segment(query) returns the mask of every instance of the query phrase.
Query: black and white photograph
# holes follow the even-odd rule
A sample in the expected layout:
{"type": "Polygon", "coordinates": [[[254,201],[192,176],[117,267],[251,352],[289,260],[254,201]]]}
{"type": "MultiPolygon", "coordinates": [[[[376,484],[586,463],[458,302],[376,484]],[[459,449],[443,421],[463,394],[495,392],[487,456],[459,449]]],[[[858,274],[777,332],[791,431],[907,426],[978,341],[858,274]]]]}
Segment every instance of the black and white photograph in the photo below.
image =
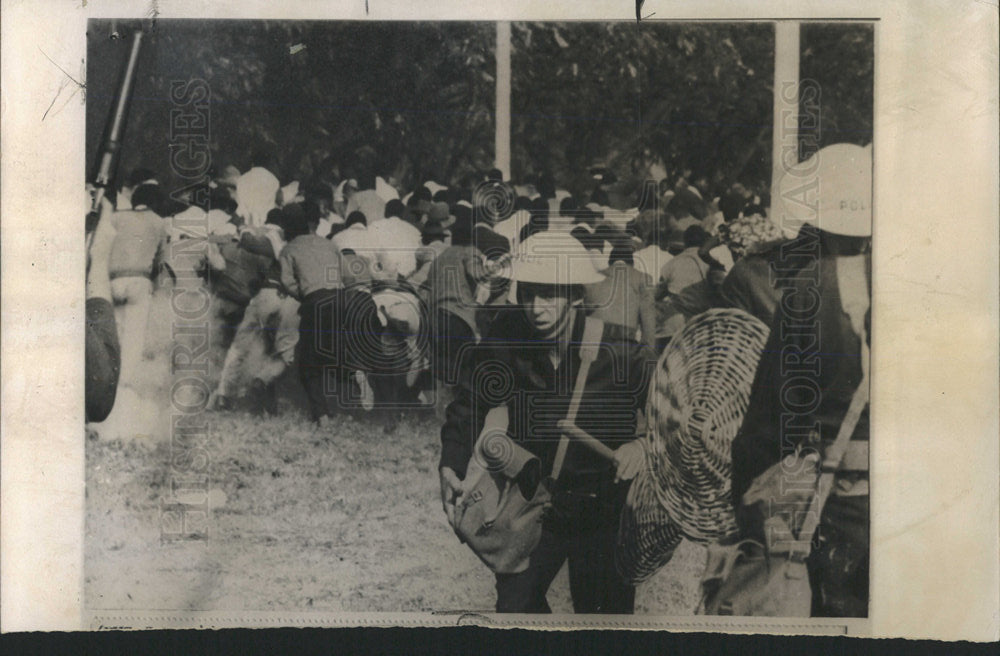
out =
{"type": "Polygon", "coordinates": [[[86,482],[83,595],[86,612],[105,623],[138,612],[418,613],[452,623],[459,616],[552,615],[599,625],[605,616],[867,618],[869,599],[869,426],[872,266],[874,21],[411,22],[90,19],[86,27],[86,482]]]}
{"type": "Polygon", "coordinates": [[[836,636],[995,640],[998,634],[1000,299],[998,289],[1000,133],[995,2],[727,3],[648,0],[631,3],[401,3],[391,0],[278,3],[104,0],[9,0],[0,23],[0,324],[0,632],[89,630],[115,637],[140,629],[169,650],[171,629],[307,628],[358,654],[353,636],[395,634],[395,650],[435,652],[433,632],[466,640],[456,651],[506,649],[499,639],[608,638],[607,630],[635,629],[621,649],[680,634],[803,634],[843,644],[836,636]]]}

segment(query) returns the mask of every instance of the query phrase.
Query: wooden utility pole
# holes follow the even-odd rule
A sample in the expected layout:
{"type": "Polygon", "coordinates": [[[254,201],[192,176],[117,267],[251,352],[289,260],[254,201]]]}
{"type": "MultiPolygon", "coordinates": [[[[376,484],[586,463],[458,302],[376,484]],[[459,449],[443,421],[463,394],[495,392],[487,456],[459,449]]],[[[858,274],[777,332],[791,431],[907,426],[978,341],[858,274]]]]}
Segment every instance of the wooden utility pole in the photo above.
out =
{"type": "Polygon", "coordinates": [[[784,170],[798,162],[799,80],[800,46],[800,23],[796,21],[780,21],[775,24],[774,90],[771,197],[773,207],[779,207],[778,185],[784,170]]]}
{"type": "Polygon", "coordinates": [[[496,93],[495,126],[495,166],[503,173],[504,179],[509,179],[511,174],[510,167],[511,147],[510,143],[511,123],[510,105],[511,87],[511,27],[510,22],[498,21],[496,25],[496,93]]]}

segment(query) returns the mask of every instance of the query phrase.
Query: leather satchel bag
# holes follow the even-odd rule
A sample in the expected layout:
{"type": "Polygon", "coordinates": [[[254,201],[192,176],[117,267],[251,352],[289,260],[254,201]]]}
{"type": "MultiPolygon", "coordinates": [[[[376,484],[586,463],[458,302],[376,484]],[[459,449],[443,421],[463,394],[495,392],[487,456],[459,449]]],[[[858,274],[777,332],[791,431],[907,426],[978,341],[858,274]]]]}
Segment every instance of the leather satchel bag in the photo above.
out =
{"type": "MultiPolygon", "coordinates": [[[[787,547],[773,545],[768,547],[753,539],[746,539],[732,545],[711,544],[708,549],[706,570],[701,582],[703,597],[697,614],[714,615],[789,617],[808,617],[811,609],[811,592],[805,560],[809,550],[795,549],[790,542],[787,547]]],[[[782,519],[774,517],[765,522],[765,531],[788,531],[782,519]]]]}
{"type": "Polygon", "coordinates": [[[487,427],[479,437],[467,469],[465,490],[456,503],[454,531],[493,572],[504,574],[517,573],[526,570],[530,555],[540,539],[544,514],[551,503],[551,496],[545,481],[541,480],[541,464],[538,458],[506,436],[506,406],[491,411],[487,418],[487,427]]]}
{"type": "Polygon", "coordinates": [[[854,397],[835,441],[827,451],[812,494],[804,498],[788,490],[788,471],[814,472],[817,460],[814,455],[804,456],[797,453],[795,467],[786,468],[788,463],[774,465],[756,479],[743,497],[743,512],[763,516],[763,534],[766,545],[752,538],[729,545],[713,544],[708,548],[706,569],[701,582],[703,595],[698,614],[786,617],[806,617],[810,616],[812,596],[806,564],[814,534],[850,437],[867,401],[868,381],[866,375],[854,397]],[[775,507],[782,508],[781,514],[774,512],[775,507]]]}

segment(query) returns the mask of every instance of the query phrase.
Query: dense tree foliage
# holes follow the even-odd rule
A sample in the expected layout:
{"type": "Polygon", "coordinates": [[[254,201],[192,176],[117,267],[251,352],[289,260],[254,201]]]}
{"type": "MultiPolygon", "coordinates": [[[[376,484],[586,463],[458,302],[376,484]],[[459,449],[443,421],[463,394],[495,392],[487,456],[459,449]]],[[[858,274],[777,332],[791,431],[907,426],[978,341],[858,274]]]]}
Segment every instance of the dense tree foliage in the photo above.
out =
{"type": "MultiPolygon", "coordinates": [[[[147,37],[141,57],[120,171],[144,164],[173,184],[169,162],[172,81],[204,78],[211,90],[209,138],[215,164],[248,168],[253,151],[264,146],[277,155],[281,180],[309,177],[329,155],[342,167],[350,166],[363,145],[373,148],[382,173],[393,173],[405,184],[432,177],[444,183],[493,164],[494,56],[495,28],[492,23],[434,23],[239,21],[158,21],[147,37]]],[[[517,23],[513,24],[512,163],[514,177],[550,170],[562,185],[577,186],[586,167],[600,160],[626,179],[647,175],[650,165],[667,174],[693,173],[720,182],[735,180],[764,183],[769,179],[774,31],[769,23],[517,23]]],[[[822,88],[820,140],[866,143],[871,139],[873,30],[869,25],[804,25],[802,74],[818,81],[822,88]]],[[[87,134],[89,162],[93,163],[129,40],[112,38],[109,21],[92,21],[89,26],[87,134]]],[[[139,24],[118,23],[123,36],[139,24]]]]}
{"type": "Polygon", "coordinates": [[[621,175],[643,175],[650,164],[661,162],[669,174],[690,170],[696,175],[728,178],[765,172],[769,159],[774,36],[770,24],[581,23],[566,25],[525,25],[516,30],[514,71],[518,81],[515,94],[517,170],[545,167],[562,173],[582,169],[595,158],[603,159],[621,175]]]}
{"type": "Polygon", "coordinates": [[[865,145],[872,142],[873,116],[873,98],[874,48],[873,29],[867,24],[854,24],[805,23],[802,28],[802,49],[800,67],[800,79],[814,80],[819,90],[819,120],[813,141],[817,147],[843,142],[865,145]]]}

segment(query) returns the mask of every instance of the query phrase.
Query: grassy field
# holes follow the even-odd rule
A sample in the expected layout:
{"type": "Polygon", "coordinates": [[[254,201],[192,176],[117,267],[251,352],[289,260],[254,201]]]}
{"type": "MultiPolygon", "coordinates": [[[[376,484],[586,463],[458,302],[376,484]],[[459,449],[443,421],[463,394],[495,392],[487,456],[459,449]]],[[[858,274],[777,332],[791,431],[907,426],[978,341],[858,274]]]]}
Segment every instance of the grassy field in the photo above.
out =
{"type": "MultiPolygon", "coordinates": [[[[153,350],[134,393],[124,387],[118,423],[108,422],[88,437],[86,465],[87,507],[85,550],[85,596],[88,609],[264,610],[290,612],[491,610],[495,601],[492,574],[454,535],[441,511],[438,488],[439,426],[432,411],[408,412],[392,434],[384,434],[377,413],[342,414],[324,431],[307,420],[295,377],[287,374],[281,383],[281,416],[262,419],[245,410],[207,413],[211,434],[208,466],[210,511],[207,540],[162,541],[160,504],[171,497],[171,452],[167,433],[169,422],[162,380],[169,380],[165,357],[156,357],[156,337],[146,343],[153,350]]],[[[677,549],[671,562],[637,591],[637,613],[677,616],[691,615],[696,604],[705,550],[686,541],[677,549]]],[[[554,612],[571,612],[565,566],[548,594],[554,612]]]]}

